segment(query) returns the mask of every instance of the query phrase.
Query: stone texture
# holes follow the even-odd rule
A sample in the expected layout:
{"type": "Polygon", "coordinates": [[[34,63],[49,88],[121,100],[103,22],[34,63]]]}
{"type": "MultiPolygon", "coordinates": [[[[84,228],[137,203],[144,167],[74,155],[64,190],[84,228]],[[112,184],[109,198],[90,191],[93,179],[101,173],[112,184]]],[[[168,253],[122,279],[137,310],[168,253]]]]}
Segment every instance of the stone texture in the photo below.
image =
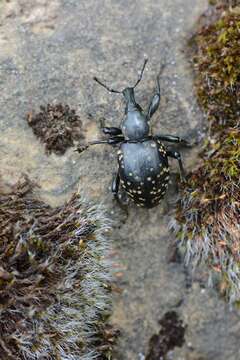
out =
{"type": "MultiPolygon", "coordinates": [[[[168,230],[168,222],[177,197],[175,176],[172,177],[172,185],[162,206],[149,210],[140,209],[130,204],[127,214],[114,203],[109,189],[112,175],[116,169],[116,151],[106,146],[95,146],[79,156],[70,149],[62,156],[46,155],[43,147],[35,137],[24,118],[29,111],[39,109],[39,105],[54,101],[65,103],[76,109],[83,123],[83,131],[86,141],[100,137],[100,123],[104,117],[106,125],[119,126],[123,113],[123,99],[118,95],[110,95],[91,79],[96,75],[113,87],[121,89],[134,83],[145,55],[150,58],[142,81],[137,90],[137,99],[145,108],[154,91],[156,75],[161,63],[167,63],[161,79],[162,99],[160,108],[152,122],[154,132],[177,134],[192,140],[200,138],[203,116],[196,103],[193,92],[191,68],[184,47],[198,17],[207,8],[207,0],[196,1],[192,0],[141,0],[137,1],[117,0],[80,1],[74,0],[7,0],[0,0],[0,85],[1,173],[5,181],[13,183],[20,173],[25,172],[41,186],[39,193],[43,199],[54,205],[61,203],[78,187],[91,201],[102,202],[113,220],[112,238],[115,242],[115,257],[119,263],[116,277],[123,290],[123,294],[114,296],[114,312],[112,321],[123,329],[116,358],[127,360],[139,360],[146,351],[149,338],[159,330],[158,320],[169,310],[176,309],[187,325],[186,342],[183,348],[174,350],[170,355],[173,360],[226,360],[240,360],[238,340],[239,328],[239,315],[222,301],[214,290],[202,288],[203,275],[194,278],[189,285],[189,275],[181,262],[168,262],[173,237],[168,230]]],[[[185,165],[190,169],[196,162],[196,150],[182,150],[185,165]]],[[[177,165],[171,161],[173,172],[177,172],[177,165]]]]}

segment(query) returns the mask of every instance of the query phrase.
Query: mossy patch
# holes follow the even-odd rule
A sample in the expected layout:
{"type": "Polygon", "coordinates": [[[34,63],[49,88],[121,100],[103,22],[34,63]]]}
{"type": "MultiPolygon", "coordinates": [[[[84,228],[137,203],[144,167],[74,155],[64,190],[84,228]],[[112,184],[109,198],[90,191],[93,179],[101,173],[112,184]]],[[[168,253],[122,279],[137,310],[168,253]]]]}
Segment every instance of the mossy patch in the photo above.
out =
{"type": "Polygon", "coordinates": [[[158,334],[153,335],[150,339],[149,344],[149,349],[145,358],[145,360],[154,360],[165,359],[168,353],[176,347],[182,347],[185,341],[185,333],[186,327],[175,311],[170,311],[165,314],[159,322],[161,328],[158,334]]]}
{"type": "Polygon", "coordinates": [[[239,55],[240,27],[240,15],[234,13],[228,12],[216,22],[208,26],[202,28],[198,33],[196,39],[198,47],[198,52],[195,58],[197,74],[196,86],[198,98],[200,103],[207,112],[209,118],[215,126],[235,126],[236,119],[240,114],[240,59],[239,55]]]}
{"type": "Polygon", "coordinates": [[[209,130],[200,156],[201,160],[198,168],[189,175],[187,184],[182,188],[180,200],[177,207],[175,228],[178,238],[185,249],[187,262],[192,261],[195,265],[202,261],[207,262],[209,266],[220,277],[220,288],[230,301],[240,300],[240,59],[239,55],[240,37],[240,12],[238,7],[230,8],[225,4],[219,12],[219,7],[215,9],[214,22],[203,26],[201,20],[201,26],[195,37],[196,53],[194,59],[196,74],[196,92],[200,103],[207,116],[209,123],[209,130]]]}
{"type": "Polygon", "coordinates": [[[0,359],[36,360],[41,359],[58,360],[91,360],[96,358],[110,359],[115,333],[108,323],[108,317],[110,313],[110,284],[109,265],[107,261],[108,242],[104,235],[108,227],[108,223],[101,209],[96,207],[91,207],[81,199],[77,192],[64,206],[52,208],[36,198],[33,193],[31,182],[27,179],[22,180],[10,191],[0,191],[0,255],[1,259],[0,276],[0,359]]]}
{"type": "Polygon", "coordinates": [[[232,8],[237,6],[240,5],[240,1],[238,0],[209,0],[209,4],[214,6],[215,5],[220,7],[221,6],[223,8],[230,8],[228,7],[232,8]]]}
{"type": "Polygon", "coordinates": [[[27,121],[29,125],[33,130],[34,134],[44,143],[47,154],[49,154],[53,152],[59,155],[63,155],[68,148],[74,146],[74,143],[84,138],[81,131],[82,123],[79,117],[76,113],[74,109],[70,109],[69,105],[64,105],[60,103],[58,104],[47,104],[47,106],[40,106],[40,113],[31,112],[27,114],[27,121]]]}

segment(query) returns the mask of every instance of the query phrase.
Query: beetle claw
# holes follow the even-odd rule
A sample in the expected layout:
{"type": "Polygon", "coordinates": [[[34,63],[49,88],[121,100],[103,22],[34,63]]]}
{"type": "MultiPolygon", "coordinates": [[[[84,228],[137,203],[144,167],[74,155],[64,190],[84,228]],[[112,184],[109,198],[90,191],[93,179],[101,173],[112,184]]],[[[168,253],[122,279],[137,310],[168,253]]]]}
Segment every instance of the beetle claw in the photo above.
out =
{"type": "Polygon", "coordinates": [[[192,142],[190,142],[186,140],[182,139],[181,143],[185,146],[187,147],[191,147],[190,148],[194,146],[194,143],[192,142]]]}

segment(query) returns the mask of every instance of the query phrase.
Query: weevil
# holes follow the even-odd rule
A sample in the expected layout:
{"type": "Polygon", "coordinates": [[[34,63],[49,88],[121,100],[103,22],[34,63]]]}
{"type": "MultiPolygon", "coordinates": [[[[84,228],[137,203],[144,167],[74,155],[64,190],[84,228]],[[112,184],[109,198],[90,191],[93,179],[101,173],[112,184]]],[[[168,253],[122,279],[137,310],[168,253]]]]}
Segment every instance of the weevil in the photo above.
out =
{"type": "Polygon", "coordinates": [[[118,169],[112,181],[112,192],[116,200],[120,201],[119,194],[119,187],[121,186],[132,200],[139,206],[149,208],[157,206],[164,195],[168,186],[169,180],[169,170],[168,157],[172,157],[178,161],[181,180],[184,181],[185,175],[180,153],[177,151],[167,150],[162,142],[163,141],[188,145],[188,142],[178,136],[166,135],[152,135],[150,128],[150,120],[158,108],[160,103],[161,94],[160,89],[160,81],[161,69],[157,77],[157,91],[153,96],[145,113],[135,99],[135,89],[142,79],[147,60],[146,58],[139,76],[134,86],[125,88],[121,91],[115,90],[109,87],[97,78],[93,77],[95,81],[110,92],[115,93],[122,94],[125,100],[125,114],[120,127],[103,127],[102,132],[109,137],[106,139],[93,141],[84,146],[79,146],[76,151],[81,152],[88,148],[90,145],[101,144],[107,144],[118,147],[118,169]]]}

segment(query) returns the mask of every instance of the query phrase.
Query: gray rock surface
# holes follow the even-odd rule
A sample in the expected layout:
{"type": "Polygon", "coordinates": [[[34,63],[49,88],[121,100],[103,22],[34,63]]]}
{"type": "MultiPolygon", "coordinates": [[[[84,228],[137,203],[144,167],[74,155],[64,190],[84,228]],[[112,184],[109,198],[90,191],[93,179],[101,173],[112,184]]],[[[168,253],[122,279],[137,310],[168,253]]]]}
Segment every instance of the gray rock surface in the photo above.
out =
{"type": "MultiPolygon", "coordinates": [[[[174,360],[240,360],[239,339],[239,315],[235,310],[231,311],[215,291],[202,286],[206,282],[204,271],[189,283],[189,275],[181,262],[169,262],[173,237],[168,230],[168,223],[177,196],[174,175],[169,193],[161,206],[150,210],[139,209],[130,204],[127,214],[114,203],[109,189],[113,172],[116,168],[116,151],[106,146],[94,146],[80,156],[69,149],[64,156],[46,155],[43,147],[35,137],[25,120],[26,112],[39,109],[39,105],[54,101],[66,103],[77,110],[83,122],[83,130],[86,141],[100,137],[100,120],[105,117],[106,125],[119,126],[123,113],[123,99],[117,95],[111,95],[92,81],[92,77],[96,75],[115,88],[121,88],[134,83],[145,55],[150,58],[143,80],[137,90],[137,98],[145,108],[155,88],[156,75],[161,63],[167,63],[161,79],[162,99],[160,108],[152,122],[154,132],[177,134],[190,139],[198,139],[202,125],[202,115],[196,104],[193,92],[191,68],[184,50],[185,43],[198,17],[207,8],[207,0],[158,0],[141,0],[137,1],[117,0],[80,1],[76,0],[0,0],[0,77],[1,175],[6,182],[13,183],[20,173],[25,172],[42,187],[38,190],[41,197],[53,205],[63,202],[79,186],[82,193],[95,202],[102,202],[113,220],[113,230],[111,236],[114,241],[116,268],[116,278],[123,290],[122,295],[115,294],[112,322],[122,329],[122,334],[118,347],[117,359],[131,360],[140,359],[142,354],[146,353],[149,338],[159,330],[158,321],[166,311],[174,309],[178,312],[187,326],[185,345],[180,349],[174,349],[168,357],[174,360]]],[[[190,168],[196,163],[196,150],[183,151],[184,163],[190,168]]],[[[177,165],[171,162],[172,171],[177,172],[177,165]]]]}

